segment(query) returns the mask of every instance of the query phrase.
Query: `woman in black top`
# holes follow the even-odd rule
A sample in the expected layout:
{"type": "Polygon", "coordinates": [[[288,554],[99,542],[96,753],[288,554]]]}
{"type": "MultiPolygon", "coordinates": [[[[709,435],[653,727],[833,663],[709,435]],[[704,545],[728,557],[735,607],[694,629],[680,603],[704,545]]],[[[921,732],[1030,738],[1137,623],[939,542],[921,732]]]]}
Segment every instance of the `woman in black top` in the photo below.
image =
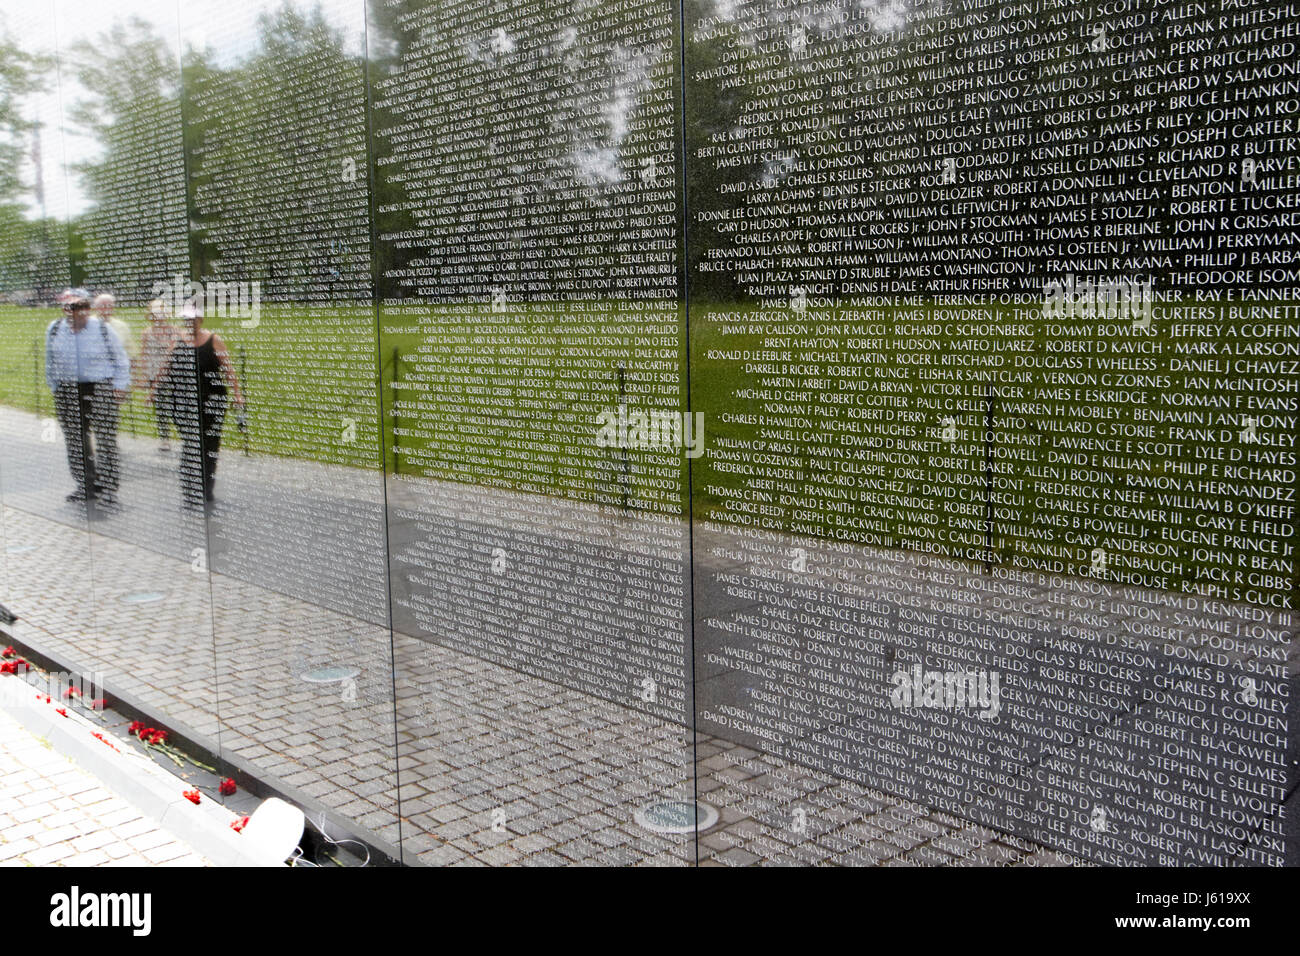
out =
{"type": "Polygon", "coordinates": [[[200,507],[212,502],[216,467],[226,409],[231,393],[237,407],[243,406],[243,396],[225,345],[217,334],[203,330],[201,310],[195,305],[184,307],[179,340],[173,349],[164,375],[172,419],[182,440],[180,478],[185,504],[190,507],[200,507]]]}

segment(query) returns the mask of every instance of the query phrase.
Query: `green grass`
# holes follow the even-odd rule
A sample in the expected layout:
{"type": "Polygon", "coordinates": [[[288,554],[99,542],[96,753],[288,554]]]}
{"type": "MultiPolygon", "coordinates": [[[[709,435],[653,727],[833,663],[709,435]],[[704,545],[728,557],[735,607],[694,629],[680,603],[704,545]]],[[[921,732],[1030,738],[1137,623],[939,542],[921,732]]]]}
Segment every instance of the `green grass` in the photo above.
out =
{"type": "MultiPolygon", "coordinates": [[[[682,403],[675,367],[681,364],[673,326],[658,331],[674,344],[661,354],[661,369],[649,369],[617,357],[642,354],[647,325],[641,313],[619,314],[597,304],[588,315],[534,308],[524,315],[448,306],[414,316],[381,309],[384,329],[380,375],[376,378],[376,316],[373,307],[263,306],[256,328],[233,318],[206,323],[226,343],[247,399],[247,431],[241,433],[228,415],[223,448],[378,470],[382,446],[388,471],[681,513],[684,466],[671,452],[623,452],[592,447],[597,413],[624,400],[631,406],[679,407],[682,403]],[[610,360],[595,372],[585,364],[590,329],[601,324],[608,330],[598,347],[610,360]],[[567,352],[537,344],[564,339],[567,352]],[[498,345],[508,340],[529,344],[513,351],[498,345]],[[384,397],[382,420],[376,412],[381,388],[384,397]],[[621,387],[616,365],[627,364],[621,387]]],[[[44,382],[44,334],[56,311],[0,306],[0,403],[50,416],[53,404],[44,382]]],[[[153,415],[139,386],[122,409],[121,431],[140,436],[154,435],[153,415]]],[[[141,312],[118,311],[137,338],[147,322],[141,312]]]]}
{"type": "MultiPolygon", "coordinates": [[[[931,306],[876,309],[855,317],[843,302],[833,309],[808,312],[806,334],[789,336],[790,311],[694,310],[691,340],[693,407],[707,414],[710,451],[694,471],[694,515],[811,536],[891,547],[920,548],[958,557],[1277,606],[1297,607],[1293,505],[1281,501],[1295,492],[1294,437],[1300,378],[1291,370],[1260,389],[1233,390],[1261,371],[1207,371],[1206,362],[1249,359],[1250,341],[1237,333],[1264,318],[1244,305],[1228,318],[1217,305],[1213,322],[1156,320],[1149,332],[1121,323],[1079,318],[1048,325],[1037,308],[953,309],[931,306]],[[743,483],[719,470],[729,456],[766,454],[769,482],[748,502],[735,496],[743,483]],[[1258,470],[1252,477],[1220,477],[1216,492],[1182,494],[1171,486],[1212,478],[1208,469],[1247,465],[1258,470]],[[1072,441],[1096,442],[1103,424],[1114,447],[1102,454],[1068,446],[1072,441]],[[1239,435],[1245,416],[1267,417],[1253,445],[1239,435]],[[747,374],[741,361],[714,352],[769,352],[747,374]],[[852,442],[867,439],[862,463],[874,473],[853,472],[852,442]],[[990,328],[953,333],[972,314],[983,314],[990,328]],[[1110,386],[1084,387],[1081,375],[1118,375],[1110,386]],[[1085,367],[1098,356],[1112,362],[1109,371],[1085,367]],[[984,381],[990,367],[1006,372],[1006,381],[984,381]],[[942,440],[947,416],[953,418],[955,441],[942,440]],[[1105,554],[1106,570],[1092,570],[1096,548],[1105,554]],[[859,406],[858,402],[898,402],[897,407],[859,406]],[[1267,487],[1288,474],[1290,487],[1267,487]],[[835,432],[845,422],[859,432],[835,432]]],[[[1297,355],[1296,341],[1280,343],[1297,355]]]]}

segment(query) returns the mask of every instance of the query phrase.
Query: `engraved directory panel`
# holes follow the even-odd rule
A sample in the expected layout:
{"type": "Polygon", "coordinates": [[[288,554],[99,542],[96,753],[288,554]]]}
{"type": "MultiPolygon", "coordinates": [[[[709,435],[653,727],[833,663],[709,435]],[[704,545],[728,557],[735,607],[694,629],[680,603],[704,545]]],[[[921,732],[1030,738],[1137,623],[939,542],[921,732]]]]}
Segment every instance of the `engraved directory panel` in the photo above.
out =
{"type": "Polygon", "coordinates": [[[445,842],[429,859],[518,857],[624,862],[689,856],[692,822],[665,836],[634,823],[635,811],[689,797],[687,601],[684,397],[676,23],[672,4],[639,0],[627,3],[539,2],[514,5],[371,4],[380,304],[386,423],[391,429],[389,487],[393,614],[399,678],[399,716],[412,760],[433,768],[449,762],[466,781],[455,823],[439,809],[437,775],[421,775],[414,819],[445,842]],[[484,745],[464,748],[466,728],[484,745]]]}
{"type": "Polygon", "coordinates": [[[202,327],[219,338],[195,340],[184,354],[200,391],[192,411],[197,445],[175,493],[208,521],[223,750],[259,765],[313,811],[334,811],[346,826],[363,827],[390,855],[399,856],[395,755],[392,742],[392,657],[387,621],[386,555],[371,274],[363,7],[355,2],[301,3],[187,3],[180,13],[185,51],[184,102],[194,279],[177,289],[181,312],[203,310],[202,327]]]}
{"type": "Polygon", "coordinates": [[[1280,864],[1285,854],[1282,801],[1294,782],[1285,757],[1296,585],[1294,539],[1297,313],[1294,7],[1284,4],[698,4],[688,5],[686,52],[690,226],[693,404],[712,424],[710,451],[694,476],[698,728],[803,768],[802,785],[760,792],[729,780],[717,792],[751,812],[727,840],[763,858],[949,861],[973,854],[952,835],[968,819],[1081,859],[1118,864],[1280,864]],[[878,791],[887,808],[846,822],[846,784],[878,791]]]}

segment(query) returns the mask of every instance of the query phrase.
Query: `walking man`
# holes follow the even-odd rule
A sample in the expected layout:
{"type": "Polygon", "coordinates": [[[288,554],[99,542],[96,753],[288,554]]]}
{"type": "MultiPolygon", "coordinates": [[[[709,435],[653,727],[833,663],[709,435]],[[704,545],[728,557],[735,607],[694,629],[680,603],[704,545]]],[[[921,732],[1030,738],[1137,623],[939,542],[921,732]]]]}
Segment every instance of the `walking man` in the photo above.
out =
{"type": "Polygon", "coordinates": [[[130,364],[121,340],[103,321],[90,315],[91,298],[85,289],[69,289],[61,297],[65,317],[50,324],[46,336],[46,379],[54,397],[56,413],[65,441],[69,467],[75,486],[67,500],[77,502],[93,500],[108,506],[115,504],[119,478],[119,459],[117,441],[119,403],[126,398],[131,380],[130,364]]]}

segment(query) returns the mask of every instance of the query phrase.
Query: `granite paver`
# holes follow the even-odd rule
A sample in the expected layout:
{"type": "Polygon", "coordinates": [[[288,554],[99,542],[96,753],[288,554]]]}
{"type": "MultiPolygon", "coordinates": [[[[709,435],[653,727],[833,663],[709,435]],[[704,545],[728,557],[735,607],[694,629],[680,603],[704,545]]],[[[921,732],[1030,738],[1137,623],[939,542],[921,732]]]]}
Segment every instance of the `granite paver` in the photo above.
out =
{"type": "Polygon", "coordinates": [[[91,775],[27,730],[11,716],[0,709],[0,866],[146,866],[165,861],[184,866],[211,865],[199,852],[147,818],[91,775]],[[58,809],[70,791],[83,798],[74,809],[58,809]]]}

